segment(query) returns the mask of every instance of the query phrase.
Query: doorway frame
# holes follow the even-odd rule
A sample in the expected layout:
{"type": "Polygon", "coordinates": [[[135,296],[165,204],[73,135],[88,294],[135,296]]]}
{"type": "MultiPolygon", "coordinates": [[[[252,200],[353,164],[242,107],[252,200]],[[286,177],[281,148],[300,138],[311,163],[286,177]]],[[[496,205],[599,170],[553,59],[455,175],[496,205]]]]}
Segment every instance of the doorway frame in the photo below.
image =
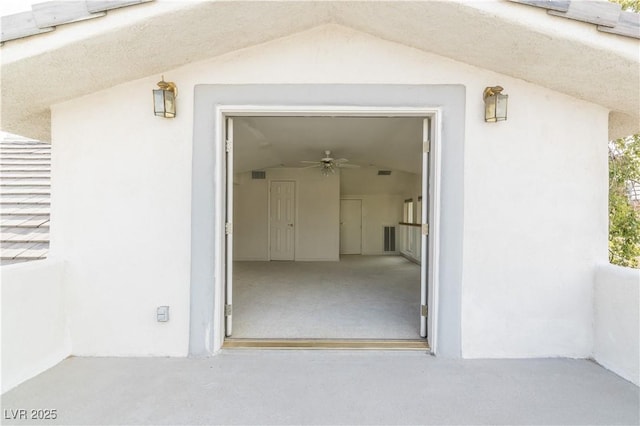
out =
{"type": "MultiPolygon", "coordinates": [[[[421,265],[421,275],[427,270],[427,288],[428,298],[427,333],[430,351],[435,356],[438,352],[438,316],[440,277],[439,271],[440,233],[440,196],[443,111],[441,107],[378,107],[326,105],[321,106],[281,105],[230,105],[218,104],[215,108],[215,122],[224,124],[227,118],[256,116],[265,117],[413,117],[430,120],[429,175],[427,193],[424,187],[425,176],[422,177],[423,183],[422,195],[430,199],[428,215],[429,232],[426,238],[428,253],[426,265],[421,265]]],[[[214,276],[213,336],[213,352],[220,351],[225,340],[225,304],[226,272],[214,276]]],[[[224,161],[218,161],[215,173],[215,201],[222,208],[214,209],[214,225],[215,235],[224,235],[227,207],[227,169],[224,161]]],[[[224,159],[226,154],[226,126],[219,124],[216,128],[214,145],[217,159],[224,159]]],[[[219,271],[225,271],[226,258],[225,239],[219,237],[215,244],[218,248],[214,257],[214,267],[219,271]]]]}

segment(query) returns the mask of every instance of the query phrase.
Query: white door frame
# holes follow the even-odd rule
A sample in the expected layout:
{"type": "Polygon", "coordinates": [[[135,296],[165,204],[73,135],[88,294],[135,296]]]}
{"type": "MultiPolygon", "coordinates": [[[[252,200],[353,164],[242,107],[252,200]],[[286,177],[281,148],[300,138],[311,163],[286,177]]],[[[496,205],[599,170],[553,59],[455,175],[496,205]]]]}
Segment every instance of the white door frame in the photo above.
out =
{"type": "MultiPolygon", "coordinates": [[[[422,190],[423,201],[427,197],[431,202],[428,210],[429,235],[426,240],[429,248],[427,261],[428,269],[427,286],[428,296],[428,311],[427,332],[431,353],[437,354],[438,340],[438,324],[439,262],[440,196],[442,113],[441,108],[421,108],[318,106],[216,105],[215,119],[217,123],[225,123],[226,117],[255,116],[302,116],[320,116],[337,117],[341,116],[360,117],[414,117],[429,118],[431,122],[430,148],[429,187],[422,190]]],[[[216,337],[213,347],[214,352],[220,350],[224,342],[225,334],[225,273],[217,273],[214,279],[214,333],[216,337]]],[[[216,202],[219,206],[226,206],[227,171],[224,161],[216,160],[215,184],[216,202]]],[[[217,159],[225,159],[226,130],[224,125],[217,127],[215,146],[217,159]]],[[[226,208],[216,208],[214,216],[214,224],[216,235],[225,235],[225,226],[226,208]]],[[[219,248],[214,260],[215,271],[225,271],[225,240],[221,239],[214,244],[219,248]]]]}
{"type": "MultiPolygon", "coordinates": [[[[225,212],[223,221],[225,229],[224,236],[225,243],[224,276],[225,282],[233,282],[233,256],[226,256],[226,253],[233,253],[233,235],[232,231],[233,219],[233,161],[234,163],[233,136],[234,129],[233,118],[229,117],[223,121],[225,134],[222,145],[225,152],[225,181],[231,183],[226,185],[225,192],[225,212]]],[[[232,287],[225,288],[223,310],[227,316],[226,309],[227,306],[232,307],[232,287]]],[[[230,312],[223,325],[225,337],[232,335],[232,316],[230,312]]]]}

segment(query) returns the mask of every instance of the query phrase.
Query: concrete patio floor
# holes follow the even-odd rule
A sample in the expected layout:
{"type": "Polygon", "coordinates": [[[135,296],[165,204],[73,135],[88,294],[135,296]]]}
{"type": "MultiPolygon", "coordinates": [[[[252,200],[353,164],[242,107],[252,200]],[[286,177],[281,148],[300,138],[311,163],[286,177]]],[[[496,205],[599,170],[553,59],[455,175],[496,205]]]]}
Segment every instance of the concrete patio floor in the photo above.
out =
{"type": "Polygon", "coordinates": [[[3,424],[344,424],[537,424],[541,425],[574,424],[639,424],[640,398],[639,388],[590,361],[565,359],[503,360],[451,360],[436,358],[421,352],[363,351],[286,351],[226,350],[211,358],[72,358],[2,395],[3,424]],[[57,409],[58,418],[54,421],[15,421],[6,419],[7,414],[19,409],[57,409]]]}

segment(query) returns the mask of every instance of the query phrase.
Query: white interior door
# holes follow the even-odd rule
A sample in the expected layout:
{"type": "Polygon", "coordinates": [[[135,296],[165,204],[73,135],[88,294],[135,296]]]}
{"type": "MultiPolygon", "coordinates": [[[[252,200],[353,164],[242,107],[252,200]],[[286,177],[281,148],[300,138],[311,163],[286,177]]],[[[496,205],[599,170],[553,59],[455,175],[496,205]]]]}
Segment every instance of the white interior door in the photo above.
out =
{"type": "Polygon", "coordinates": [[[270,187],[270,260],[294,260],[295,250],[295,182],[289,181],[272,181],[270,187]]]}
{"type": "Polygon", "coordinates": [[[345,199],[340,201],[340,254],[362,254],[362,200],[349,200],[345,199]]]}
{"type": "Polygon", "coordinates": [[[431,205],[429,196],[430,156],[430,119],[423,119],[423,148],[422,181],[422,197],[423,203],[420,220],[422,224],[421,241],[421,290],[420,331],[420,337],[427,337],[428,275],[428,256],[429,212],[431,205]]]}

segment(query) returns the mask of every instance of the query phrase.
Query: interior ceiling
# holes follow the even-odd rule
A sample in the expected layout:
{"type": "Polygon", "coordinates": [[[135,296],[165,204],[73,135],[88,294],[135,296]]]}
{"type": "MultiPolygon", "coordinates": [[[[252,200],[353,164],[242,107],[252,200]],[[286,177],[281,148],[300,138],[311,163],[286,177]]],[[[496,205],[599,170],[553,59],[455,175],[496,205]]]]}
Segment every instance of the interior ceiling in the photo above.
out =
{"type": "Polygon", "coordinates": [[[414,173],[421,173],[422,161],[422,145],[423,119],[412,117],[235,117],[234,122],[234,167],[236,172],[244,172],[275,167],[309,167],[303,161],[318,161],[325,156],[323,151],[330,150],[332,159],[345,158],[349,160],[349,164],[414,173]]]}

